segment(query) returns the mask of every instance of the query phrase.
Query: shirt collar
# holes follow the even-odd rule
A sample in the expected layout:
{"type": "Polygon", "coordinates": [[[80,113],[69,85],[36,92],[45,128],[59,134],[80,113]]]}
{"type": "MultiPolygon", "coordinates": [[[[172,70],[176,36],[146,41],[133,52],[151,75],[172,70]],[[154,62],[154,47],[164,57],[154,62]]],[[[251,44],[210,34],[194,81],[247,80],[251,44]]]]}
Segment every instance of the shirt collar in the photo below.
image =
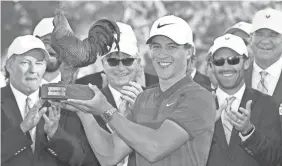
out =
{"type": "Polygon", "coordinates": [[[108,85],[110,90],[112,94],[117,106],[120,104],[116,102],[119,102],[121,98],[121,96],[122,94],[117,90],[114,88],[109,84],[108,85]]]}
{"type": "Polygon", "coordinates": [[[216,93],[216,94],[220,101],[232,96],[236,97],[236,100],[238,100],[239,98],[240,102],[242,98],[245,90],[246,89],[246,85],[244,84],[235,94],[231,95],[228,94],[222,90],[221,89],[220,87],[217,88],[216,93]]]}
{"type": "Polygon", "coordinates": [[[281,55],[280,59],[271,65],[266,69],[264,70],[260,67],[259,67],[254,60],[253,64],[253,68],[255,73],[260,73],[261,71],[265,71],[269,74],[275,77],[279,77],[282,69],[282,57],[281,55]]]}
{"type": "Polygon", "coordinates": [[[18,90],[10,83],[10,86],[13,93],[16,99],[17,103],[22,102],[26,103],[24,102],[26,102],[26,98],[29,97],[31,100],[31,105],[33,106],[39,99],[39,88],[34,92],[32,93],[28,96],[27,96],[18,90]]]}
{"type": "Polygon", "coordinates": [[[166,91],[162,92],[159,83],[157,87],[158,93],[154,96],[157,98],[161,97],[161,100],[168,97],[169,96],[175,92],[180,88],[187,85],[191,84],[193,81],[190,75],[188,75],[186,76],[174,84],[168,89],[166,91]]]}
{"type": "Polygon", "coordinates": [[[194,67],[191,73],[191,78],[192,76],[193,80],[196,74],[196,69],[194,67]]]}

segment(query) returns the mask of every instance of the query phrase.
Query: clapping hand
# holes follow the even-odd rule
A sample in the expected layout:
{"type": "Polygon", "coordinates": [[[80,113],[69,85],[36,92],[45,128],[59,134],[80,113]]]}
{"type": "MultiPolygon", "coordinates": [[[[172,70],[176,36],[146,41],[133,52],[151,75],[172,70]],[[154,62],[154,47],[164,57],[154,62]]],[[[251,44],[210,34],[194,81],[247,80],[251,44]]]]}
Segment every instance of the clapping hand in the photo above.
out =
{"type": "Polygon", "coordinates": [[[43,117],[45,120],[44,130],[46,134],[47,134],[49,138],[52,138],[56,131],[59,125],[60,115],[60,111],[61,111],[60,107],[52,105],[52,106],[48,108],[49,115],[48,118],[46,114],[43,114],[43,117]]]}
{"type": "Polygon", "coordinates": [[[250,121],[251,113],[251,108],[252,100],[249,100],[246,104],[246,108],[244,108],[240,107],[238,112],[236,112],[229,110],[226,111],[227,115],[227,118],[230,123],[242,134],[246,134],[253,126],[250,121]]]}
{"type": "Polygon", "coordinates": [[[40,120],[42,116],[47,110],[47,108],[46,107],[40,108],[43,106],[44,102],[43,100],[38,100],[32,108],[28,108],[29,110],[27,114],[23,120],[20,125],[20,127],[24,133],[31,130],[32,129],[37,125],[40,120]]]}
{"type": "Polygon", "coordinates": [[[143,93],[143,90],[141,86],[141,85],[138,84],[132,81],[130,81],[129,84],[129,86],[123,86],[121,91],[122,95],[121,98],[126,101],[127,101],[130,107],[131,109],[137,97],[142,91],[143,93]]]}

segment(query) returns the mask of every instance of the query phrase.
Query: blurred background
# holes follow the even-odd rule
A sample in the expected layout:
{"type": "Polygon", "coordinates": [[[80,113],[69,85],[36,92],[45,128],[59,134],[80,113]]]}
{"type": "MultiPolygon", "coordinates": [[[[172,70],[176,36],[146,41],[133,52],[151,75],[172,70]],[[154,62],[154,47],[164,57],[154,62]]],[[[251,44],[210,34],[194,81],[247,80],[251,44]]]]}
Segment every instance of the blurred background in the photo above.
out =
{"type": "MultiPolygon", "coordinates": [[[[148,53],[148,47],[144,44],[149,35],[150,28],[155,20],[162,16],[171,14],[182,17],[190,24],[195,36],[194,41],[196,46],[198,59],[197,60],[196,66],[200,72],[205,73],[204,68],[204,63],[205,56],[214,39],[222,34],[228,28],[240,21],[251,22],[252,18],[257,11],[266,8],[271,7],[282,11],[282,0],[278,1],[1,1],[1,71],[3,71],[3,66],[5,59],[7,49],[14,38],[20,35],[31,34],[35,26],[42,18],[54,16],[54,12],[59,8],[63,8],[71,26],[77,37],[83,39],[87,37],[89,27],[97,20],[103,18],[107,18],[116,21],[120,21],[131,25],[135,32],[139,43],[140,54],[143,55],[145,64],[145,72],[153,74],[154,72],[148,53]]],[[[80,77],[101,70],[101,66],[98,63],[79,70],[78,77],[80,77]]]]}

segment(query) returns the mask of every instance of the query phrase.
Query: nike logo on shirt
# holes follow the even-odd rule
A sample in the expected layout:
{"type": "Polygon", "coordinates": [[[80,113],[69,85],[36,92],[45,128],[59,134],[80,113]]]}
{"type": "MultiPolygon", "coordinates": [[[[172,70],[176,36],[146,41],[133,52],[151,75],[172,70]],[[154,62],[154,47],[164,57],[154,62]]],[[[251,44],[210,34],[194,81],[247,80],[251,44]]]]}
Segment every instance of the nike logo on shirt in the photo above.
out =
{"type": "Polygon", "coordinates": [[[168,25],[175,24],[173,23],[162,24],[161,26],[160,22],[157,27],[158,28],[160,28],[168,25]]]}
{"type": "Polygon", "coordinates": [[[172,103],[167,103],[166,106],[168,107],[172,105],[173,104],[174,104],[174,102],[172,103]]]}

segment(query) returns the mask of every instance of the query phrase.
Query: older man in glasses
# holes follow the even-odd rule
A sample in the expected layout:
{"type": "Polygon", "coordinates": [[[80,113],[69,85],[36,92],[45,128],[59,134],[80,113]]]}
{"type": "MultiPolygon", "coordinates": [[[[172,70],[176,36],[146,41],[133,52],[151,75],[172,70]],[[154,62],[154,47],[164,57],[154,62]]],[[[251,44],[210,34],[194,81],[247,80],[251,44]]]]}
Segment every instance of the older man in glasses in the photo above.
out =
{"type": "Polygon", "coordinates": [[[247,48],[243,40],[239,37],[229,34],[227,34],[216,39],[213,45],[209,51],[212,57],[212,69],[218,82],[218,87],[216,91],[217,100],[219,107],[217,111],[215,130],[209,158],[207,166],[221,166],[226,165],[231,166],[235,165],[248,166],[257,166],[264,165],[270,166],[276,164],[277,161],[267,157],[275,147],[279,149],[281,137],[280,123],[278,113],[278,106],[272,97],[264,94],[256,90],[246,87],[244,79],[244,71],[249,67],[250,63],[247,48]],[[254,143],[261,148],[267,149],[264,156],[255,156],[246,145],[254,143]]]}
{"type": "MultiPolygon", "coordinates": [[[[120,28],[121,34],[119,45],[120,49],[120,53],[117,49],[115,45],[112,46],[112,49],[107,55],[103,56],[102,61],[104,72],[107,78],[107,86],[101,89],[107,100],[112,106],[122,111],[124,107],[132,107],[134,103],[137,96],[143,91],[143,87],[136,82],[139,73],[144,71],[141,70],[141,58],[139,54],[138,55],[137,39],[133,30],[130,25],[119,22],[117,22],[118,27],[120,28]]],[[[125,157],[122,161],[117,164],[117,166],[124,166],[131,165],[129,166],[135,165],[135,158],[132,153],[130,156],[130,162],[128,157],[125,157]]],[[[103,120],[100,116],[94,116],[96,120],[103,129],[110,133],[114,132],[110,126],[106,123],[103,120]]],[[[127,116],[127,112],[120,112],[123,116],[127,116]]],[[[77,83],[81,83],[87,80],[84,79],[77,82],[77,83]]],[[[88,84],[93,82],[88,80],[88,84]]]]}

